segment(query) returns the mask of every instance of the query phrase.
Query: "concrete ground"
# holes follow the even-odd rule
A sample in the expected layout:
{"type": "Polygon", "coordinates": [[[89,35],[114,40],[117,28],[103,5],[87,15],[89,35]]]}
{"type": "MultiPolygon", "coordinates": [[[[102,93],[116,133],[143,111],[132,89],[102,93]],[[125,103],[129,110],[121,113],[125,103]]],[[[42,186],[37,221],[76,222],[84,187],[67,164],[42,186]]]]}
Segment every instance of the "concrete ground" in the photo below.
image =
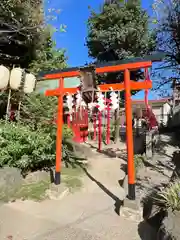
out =
{"type": "Polygon", "coordinates": [[[121,201],[125,198],[125,193],[118,183],[124,176],[124,172],[120,170],[120,166],[123,162],[122,160],[115,158],[110,158],[96,153],[90,161],[91,165],[82,180],[84,184],[83,188],[77,192],[69,195],[60,200],[46,200],[42,202],[24,201],[17,201],[13,203],[4,204],[0,206],[0,239],[27,240],[56,240],[61,239],[70,240],[74,239],[79,240],[92,240],[114,240],[118,239],[125,240],[132,240],[145,239],[141,229],[139,230],[141,238],[138,233],[138,224],[142,221],[140,211],[135,211],[121,207],[121,201]]]}

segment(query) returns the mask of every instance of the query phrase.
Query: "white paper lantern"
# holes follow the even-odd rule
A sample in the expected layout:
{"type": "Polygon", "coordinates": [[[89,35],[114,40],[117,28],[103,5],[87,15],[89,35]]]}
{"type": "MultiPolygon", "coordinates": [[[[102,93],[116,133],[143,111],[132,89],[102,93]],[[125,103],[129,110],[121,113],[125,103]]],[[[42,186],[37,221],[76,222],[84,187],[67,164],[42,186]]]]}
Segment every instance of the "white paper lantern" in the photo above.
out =
{"type": "Polygon", "coordinates": [[[7,87],[8,85],[10,74],[10,73],[9,69],[2,65],[0,67],[0,90],[1,90],[7,87]]]}
{"type": "Polygon", "coordinates": [[[35,87],[36,81],[36,79],[34,75],[32,74],[26,74],[25,79],[24,88],[24,92],[28,94],[33,92],[35,87]]]}
{"type": "Polygon", "coordinates": [[[21,84],[22,77],[23,71],[21,68],[14,68],[11,70],[10,77],[10,88],[14,90],[20,89],[19,88],[21,84]]]}

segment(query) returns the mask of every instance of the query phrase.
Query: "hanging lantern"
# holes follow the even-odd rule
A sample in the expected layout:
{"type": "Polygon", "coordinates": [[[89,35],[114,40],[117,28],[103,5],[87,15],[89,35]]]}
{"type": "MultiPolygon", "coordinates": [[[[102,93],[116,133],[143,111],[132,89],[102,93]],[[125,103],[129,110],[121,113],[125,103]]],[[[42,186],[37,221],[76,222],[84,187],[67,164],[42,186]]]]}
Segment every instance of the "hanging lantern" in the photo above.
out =
{"type": "Polygon", "coordinates": [[[28,94],[33,92],[35,87],[36,81],[36,79],[34,75],[32,74],[27,73],[25,77],[24,88],[24,93],[28,94]]]}
{"type": "Polygon", "coordinates": [[[94,65],[90,65],[92,66],[87,66],[83,68],[80,68],[80,72],[81,86],[81,91],[83,100],[87,103],[94,101],[94,95],[97,89],[96,88],[95,68],[95,66],[94,65]]]}
{"type": "Polygon", "coordinates": [[[21,84],[23,72],[24,71],[20,68],[14,68],[11,70],[10,77],[10,88],[14,90],[18,90],[21,84]]]}
{"type": "Polygon", "coordinates": [[[0,90],[1,90],[7,87],[8,85],[10,74],[10,73],[9,69],[2,65],[0,67],[0,90]]]}

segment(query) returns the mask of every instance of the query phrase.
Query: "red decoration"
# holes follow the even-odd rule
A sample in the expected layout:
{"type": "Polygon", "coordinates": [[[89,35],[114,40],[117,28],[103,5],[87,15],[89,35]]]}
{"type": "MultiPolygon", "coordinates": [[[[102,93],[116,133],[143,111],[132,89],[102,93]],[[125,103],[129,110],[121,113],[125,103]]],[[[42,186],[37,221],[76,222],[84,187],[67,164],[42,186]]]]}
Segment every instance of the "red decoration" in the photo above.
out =
{"type": "Polygon", "coordinates": [[[100,110],[98,113],[98,151],[101,151],[102,149],[102,113],[100,110]]]}
{"type": "Polygon", "coordinates": [[[95,128],[97,128],[96,124],[97,118],[96,117],[96,113],[94,113],[93,116],[93,125],[94,131],[93,140],[96,141],[97,129],[95,128]]]}
{"type": "MultiPolygon", "coordinates": [[[[133,141],[132,116],[131,99],[131,90],[137,90],[148,89],[152,88],[152,83],[150,80],[141,82],[135,82],[130,80],[130,70],[136,70],[142,68],[147,68],[152,66],[152,63],[149,61],[145,62],[139,62],[117,65],[105,66],[101,67],[97,67],[95,72],[100,74],[101,73],[124,71],[124,83],[112,84],[106,84],[98,86],[101,91],[107,91],[112,88],[115,91],[125,90],[125,94],[126,98],[125,97],[126,115],[126,125],[127,147],[127,152],[128,174],[128,196],[130,200],[135,200],[135,169],[134,164],[133,141]]],[[[49,74],[45,76],[45,79],[55,79],[60,78],[59,84],[59,88],[54,90],[50,90],[46,91],[46,96],[58,96],[58,103],[57,126],[56,154],[56,164],[55,183],[58,184],[60,183],[61,164],[62,158],[62,128],[63,120],[62,122],[63,108],[63,97],[66,93],[73,94],[77,92],[77,88],[72,88],[64,89],[64,77],[75,77],[80,76],[80,71],[77,70],[73,71],[66,71],[61,71],[63,72],[49,74]]],[[[101,142],[102,134],[101,130],[102,122],[102,115],[100,111],[99,114],[99,150],[101,150],[101,146],[102,140],[101,142]]],[[[78,122],[76,122],[76,126],[77,136],[74,137],[79,137],[78,122]]]]}

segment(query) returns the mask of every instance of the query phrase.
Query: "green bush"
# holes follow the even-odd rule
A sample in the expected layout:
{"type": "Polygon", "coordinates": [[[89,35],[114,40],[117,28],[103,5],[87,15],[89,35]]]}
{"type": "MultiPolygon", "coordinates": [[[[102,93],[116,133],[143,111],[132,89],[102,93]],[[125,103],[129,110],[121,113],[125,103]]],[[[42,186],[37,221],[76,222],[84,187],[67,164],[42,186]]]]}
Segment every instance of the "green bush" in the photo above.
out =
{"type": "Polygon", "coordinates": [[[37,129],[38,127],[45,128],[52,124],[54,118],[55,118],[57,110],[57,98],[55,97],[46,97],[46,96],[42,94],[33,93],[29,95],[24,95],[21,106],[20,118],[21,122],[26,124],[31,125],[32,128],[37,129]]]}
{"type": "Polygon", "coordinates": [[[71,130],[65,123],[63,126],[63,137],[64,141],[66,139],[72,138],[73,136],[72,128],[71,130]]]}
{"type": "MultiPolygon", "coordinates": [[[[56,140],[56,127],[53,125],[49,126],[49,130],[51,127],[51,131],[45,131],[48,129],[37,128],[36,130],[32,130],[31,126],[26,125],[26,126],[21,123],[11,123],[2,121],[0,124],[0,149],[1,147],[0,156],[0,168],[6,165],[12,167],[16,167],[22,170],[23,173],[39,169],[48,168],[55,165],[56,140]]],[[[72,133],[65,125],[63,129],[63,142],[62,146],[63,154],[62,152],[63,160],[68,162],[74,157],[73,148],[70,143],[67,143],[66,140],[71,137],[72,133]]]]}
{"type": "Polygon", "coordinates": [[[36,169],[48,167],[54,164],[55,156],[55,141],[51,138],[50,134],[45,133],[38,129],[34,131],[28,126],[24,126],[20,124],[8,123],[1,122],[0,127],[0,149],[1,147],[0,156],[0,165],[2,168],[5,164],[11,167],[15,167],[20,168],[23,172],[36,169]]]}
{"type": "Polygon", "coordinates": [[[134,161],[136,176],[137,174],[139,169],[141,169],[144,165],[144,157],[141,155],[134,155],[134,161]]]}
{"type": "Polygon", "coordinates": [[[171,209],[172,211],[177,210],[175,211],[180,211],[180,182],[172,182],[174,183],[170,183],[165,189],[160,190],[157,194],[156,201],[158,200],[166,209],[171,209]]]}
{"type": "MultiPolygon", "coordinates": [[[[17,123],[8,122],[0,121],[0,146],[1,150],[0,157],[0,167],[6,165],[15,167],[20,168],[22,172],[26,172],[44,168],[48,168],[55,165],[56,141],[56,135],[57,127],[54,121],[57,113],[57,97],[47,97],[42,94],[32,93],[32,94],[23,96],[21,106],[20,118],[17,123]]],[[[72,130],[68,128],[67,125],[63,125],[63,133],[62,156],[65,163],[71,164],[71,163],[75,164],[75,159],[77,159],[74,155],[73,147],[71,142],[66,140],[72,139],[72,130]]]]}

